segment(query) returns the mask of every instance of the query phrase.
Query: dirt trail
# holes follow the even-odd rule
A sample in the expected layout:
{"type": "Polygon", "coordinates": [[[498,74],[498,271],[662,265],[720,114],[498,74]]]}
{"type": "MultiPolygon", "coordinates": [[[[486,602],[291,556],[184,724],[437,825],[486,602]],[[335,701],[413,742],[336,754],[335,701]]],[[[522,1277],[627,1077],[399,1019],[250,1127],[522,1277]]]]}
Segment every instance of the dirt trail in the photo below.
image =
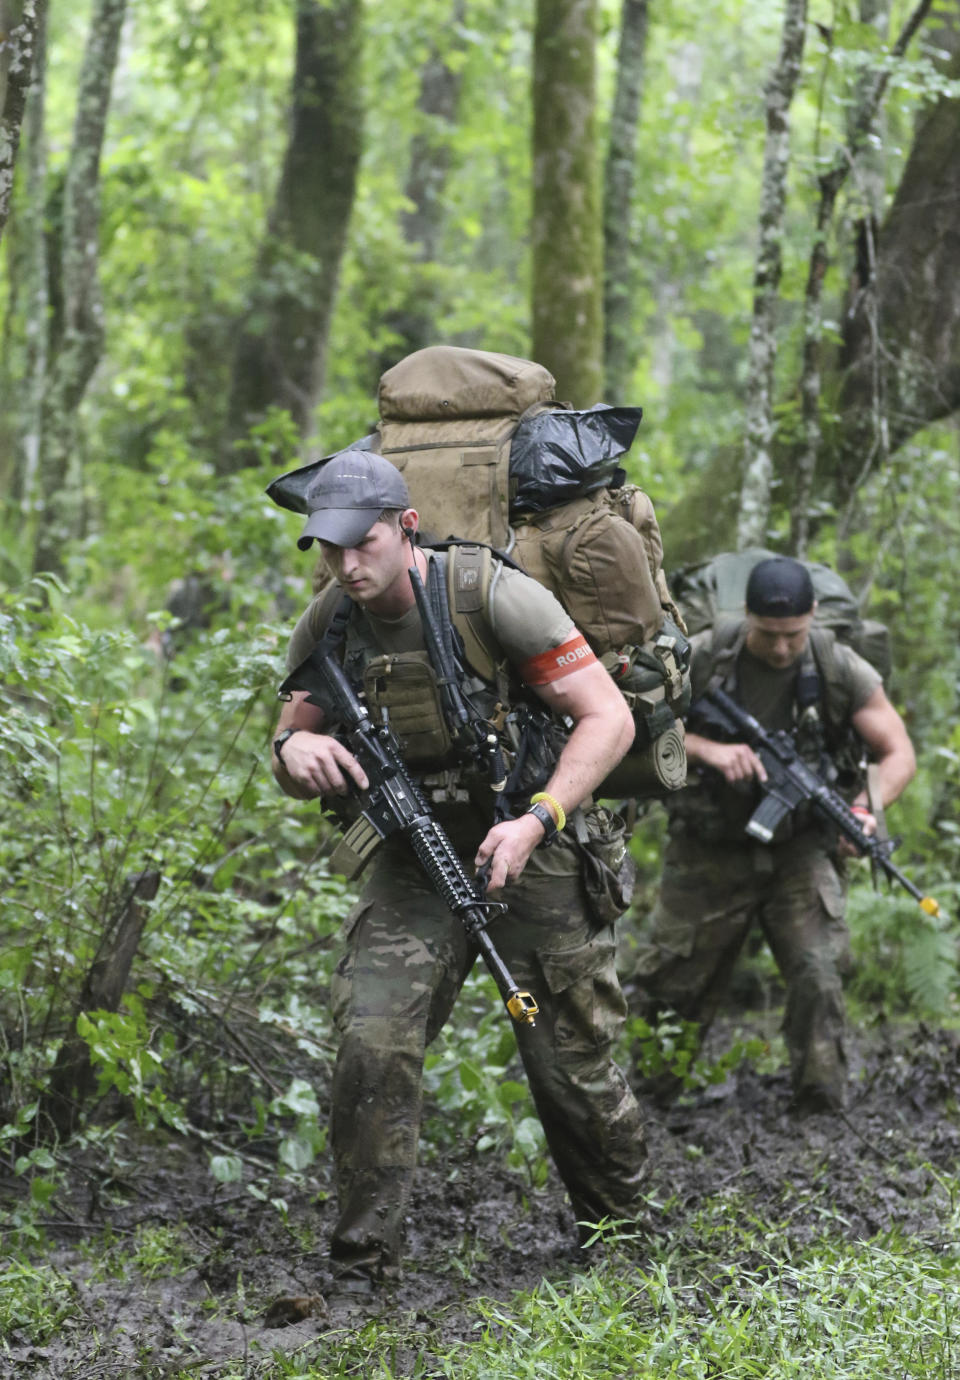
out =
{"type": "MultiPolygon", "coordinates": [[[[265,1310],[276,1294],[323,1295],[330,1284],[323,1247],[334,1213],[327,1157],[320,1168],[313,1200],[290,1197],[286,1223],[275,1206],[254,1200],[242,1185],[216,1186],[200,1148],[184,1142],[160,1147],[134,1142],[123,1182],[104,1183],[95,1163],[77,1164],[69,1214],[49,1228],[57,1249],[51,1260],[74,1288],[78,1311],[44,1347],[25,1346],[15,1334],[8,1339],[18,1378],[159,1376],[193,1364],[196,1374],[223,1374],[227,1361],[293,1352],[339,1322],[322,1312],[282,1329],[264,1327],[265,1310]],[[170,1276],[168,1262],[158,1261],[154,1279],[147,1261],[125,1279],[104,1271],[104,1233],[109,1227],[120,1251],[148,1227],[172,1227],[183,1251],[182,1272],[170,1276]]],[[[765,1220],[784,1224],[798,1245],[823,1232],[826,1208],[832,1231],[863,1239],[894,1226],[932,1243],[942,1235],[942,1198],[934,1191],[939,1170],[955,1175],[960,1151],[957,1105],[960,1088],[960,1048],[956,1034],[919,1028],[873,1032],[848,1113],[797,1120],[790,1112],[786,1072],[761,1075],[744,1066],[724,1084],[662,1111],[648,1105],[652,1197],[665,1204],[656,1225],[682,1242],[701,1203],[720,1191],[765,1220]]],[[[408,1266],[387,1307],[440,1342],[469,1338],[474,1319],[469,1300],[480,1294],[505,1299],[547,1277],[558,1283],[583,1267],[570,1210],[556,1180],[532,1194],[517,1179],[465,1152],[421,1167],[408,1221],[408,1266]]]]}

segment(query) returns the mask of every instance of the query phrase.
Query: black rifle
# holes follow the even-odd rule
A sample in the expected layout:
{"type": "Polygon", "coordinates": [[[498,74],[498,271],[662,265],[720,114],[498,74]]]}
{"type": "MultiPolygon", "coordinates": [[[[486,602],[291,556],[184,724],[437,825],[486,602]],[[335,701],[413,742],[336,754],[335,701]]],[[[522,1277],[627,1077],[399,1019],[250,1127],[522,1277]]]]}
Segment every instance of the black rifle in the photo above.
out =
{"type": "Polygon", "coordinates": [[[935,899],[922,893],[891,860],[892,842],[865,833],[843,798],[803,761],[791,736],[784,731],[770,732],[720,688],[706,690],[704,698],[715,713],[707,711],[705,720],[743,738],[756,753],[767,772],[767,781],[759,784],[764,797],[746,825],[746,833],[763,843],[770,843],[780,822],[801,804],[806,803],[822,818],[830,822],[864,855],[890,879],[900,884],[930,916],[940,916],[940,907],[935,899]]]}
{"type": "Polygon", "coordinates": [[[429,881],[452,912],[458,916],[471,941],[476,944],[502,996],[509,1013],[518,1024],[533,1026],[539,1007],[531,994],[518,988],[485,928],[491,919],[507,910],[503,903],[486,901],[475,879],[471,878],[445,832],[433,817],[419,787],[404,765],[396,736],[387,724],[375,725],[335,656],[322,650],[322,643],[284,680],[280,694],[305,689],[311,702],[333,710],[332,717],[343,727],[339,735],[362,766],[370,785],[363,793],[351,787],[351,792],[360,802],[360,819],[379,841],[398,831],[405,835],[429,881]],[[323,692],[327,698],[324,702],[314,699],[311,692],[323,692]]]}
{"type": "Polygon", "coordinates": [[[453,648],[453,635],[446,592],[436,571],[429,575],[431,590],[427,590],[417,569],[413,529],[403,529],[411,547],[411,564],[408,573],[420,617],[427,652],[436,675],[444,714],[456,742],[480,765],[485,765],[491,790],[502,795],[507,783],[507,772],[497,732],[472,708],[461,688],[453,648]]]}

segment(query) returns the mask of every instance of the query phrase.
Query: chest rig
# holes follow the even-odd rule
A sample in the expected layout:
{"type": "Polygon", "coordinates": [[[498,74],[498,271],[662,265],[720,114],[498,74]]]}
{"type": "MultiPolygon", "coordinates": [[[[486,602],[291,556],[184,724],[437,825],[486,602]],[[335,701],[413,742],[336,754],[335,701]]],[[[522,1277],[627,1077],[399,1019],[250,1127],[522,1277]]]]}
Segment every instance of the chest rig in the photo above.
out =
{"type": "MultiPolygon", "coordinates": [[[[832,784],[837,774],[832,755],[839,745],[836,734],[831,732],[826,709],[827,700],[824,682],[815,650],[815,643],[820,640],[812,628],[807,643],[795,667],[789,731],[803,760],[832,784]]],[[[708,689],[720,688],[741,704],[738,677],[740,656],[746,645],[747,627],[742,623],[731,643],[720,647],[708,685],[708,689]]],[[[702,726],[708,736],[718,737],[708,717],[702,726]]],[[[691,709],[691,726],[697,729],[698,708],[695,704],[691,709]]]]}
{"type": "MultiPolygon", "coordinates": [[[[830,711],[835,681],[832,634],[812,626],[807,646],[795,667],[788,730],[802,759],[828,783],[844,793],[857,790],[863,778],[862,744],[853,732],[836,723],[830,711]]],[[[729,784],[717,773],[702,773],[695,787],[666,800],[672,832],[691,835],[710,843],[744,843],[745,827],[761,797],[760,785],[754,781],[729,784]]],[[[722,689],[740,704],[738,666],[746,638],[747,627],[741,620],[723,620],[716,625],[711,645],[707,689],[722,689]]],[[[688,723],[690,730],[718,741],[737,741],[717,721],[706,698],[697,698],[691,708],[688,723]]],[[[777,843],[811,827],[810,814],[798,809],[778,830],[777,843]]]]}
{"type": "MultiPolygon", "coordinates": [[[[457,585],[456,549],[433,554],[428,563],[427,582],[412,581],[426,648],[384,653],[368,620],[346,595],[338,600],[322,643],[330,650],[336,649],[351,683],[360,691],[375,721],[388,724],[398,738],[405,762],[415,769],[434,801],[470,800],[478,787],[493,790],[495,819],[508,816],[519,799],[545,782],[561,749],[564,735],[543,709],[512,693],[512,682],[491,628],[486,627],[482,657],[467,653],[460,633],[462,596],[457,585]],[[451,617],[451,590],[457,601],[457,619],[451,617]],[[483,674],[472,666],[477,659],[483,662],[483,674]]],[[[473,581],[466,579],[466,596],[473,593],[473,581]]],[[[338,592],[330,591],[331,604],[338,592]]]]}

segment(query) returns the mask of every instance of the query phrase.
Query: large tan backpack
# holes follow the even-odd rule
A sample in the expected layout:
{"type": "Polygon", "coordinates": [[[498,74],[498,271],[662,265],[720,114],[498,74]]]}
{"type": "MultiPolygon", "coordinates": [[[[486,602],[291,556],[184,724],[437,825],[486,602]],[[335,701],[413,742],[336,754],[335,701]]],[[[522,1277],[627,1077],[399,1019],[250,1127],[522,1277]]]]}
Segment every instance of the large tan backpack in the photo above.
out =
{"type": "Polygon", "coordinates": [[[403,472],[423,526],[438,537],[458,536],[506,550],[510,543],[510,444],[520,420],[555,407],[555,378],[541,365],[503,354],[439,345],[412,353],[382,375],[377,393],[380,421],[378,450],[403,472]]]}

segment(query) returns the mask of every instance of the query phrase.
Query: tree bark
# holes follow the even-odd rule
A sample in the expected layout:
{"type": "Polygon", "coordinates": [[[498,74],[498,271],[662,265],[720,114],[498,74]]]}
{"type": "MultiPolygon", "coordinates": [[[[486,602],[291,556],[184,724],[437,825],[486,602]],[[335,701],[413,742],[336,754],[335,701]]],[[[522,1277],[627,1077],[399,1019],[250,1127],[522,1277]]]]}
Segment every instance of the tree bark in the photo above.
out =
{"type": "Polygon", "coordinates": [[[626,397],[636,357],[632,331],[634,296],[634,245],[631,222],[635,177],[636,145],[642,97],[648,24],[648,0],[623,0],[615,93],[612,111],[604,184],[603,232],[604,242],[604,360],[606,397],[615,401],[626,397]]]}
{"type": "Polygon", "coordinates": [[[780,55],[766,88],[766,135],[761,194],[758,252],[754,276],[753,315],[749,346],[749,376],[747,385],[744,466],[737,533],[737,550],[766,544],[771,502],[774,374],[777,352],[776,321],[782,265],[782,244],[790,147],[790,109],[803,61],[807,0],[786,0],[780,55]]]}
{"type": "Polygon", "coordinates": [[[532,352],[557,378],[558,396],[582,407],[591,405],[600,399],[603,383],[602,362],[602,236],[595,131],[595,58],[596,0],[537,0],[534,40],[533,81],[532,352]]]}
{"type": "Polygon", "coordinates": [[[49,317],[48,262],[48,241],[44,225],[47,178],[47,154],[45,124],[46,75],[46,17],[38,28],[32,80],[28,96],[25,120],[26,148],[26,185],[19,221],[23,227],[25,269],[24,273],[26,360],[20,428],[20,463],[17,470],[16,485],[21,509],[27,519],[31,510],[39,461],[42,407],[47,366],[49,317]]]}
{"type": "Polygon", "coordinates": [[[48,0],[0,0],[0,239],[9,216],[15,166],[28,91],[34,64],[38,37],[43,34],[48,0]]]}
{"type": "MultiPolygon", "coordinates": [[[[791,529],[791,547],[800,558],[805,554],[809,533],[810,503],[814,485],[817,460],[822,444],[822,430],[820,416],[822,339],[822,290],[829,263],[828,240],[838,195],[870,133],[888,83],[890,68],[878,66],[864,85],[862,100],[850,125],[847,145],[837,151],[831,165],[818,179],[820,192],[814,241],[810,257],[804,304],[804,338],[802,371],[800,384],[802,443],[795,464],[795,489],[791,529]]],[[[891,53],[892,58],[900,58],[931,7],[933,0],[919,0],[891,53]]]]}
{"type": "Polygon", "coordinates": [[[329,326],[354,197],[362,146],[361,53],[361,0],[298,0],[296,58],[293,84],[291,129],[278,191],[259,259],[248,312],[235,355],[226,431],[228,442],[218,461],[224,473],[252,462],[255,455],[248,439],[250,428],[262,423],[271,408],[287,409],[301,437],[310,436],[313,410],[322,393],[329,326]]]}
{"type": "Polygon", "coordinates": [[[78,533],[82,501],[76,452],[77,416],[86,388],[101,356],[104,337],[103,311],[98,278],[99,242],[99,179],[100,161],[126,0],[96,0],[82,66],[72,147],[64,185],[62,249],[60,269],[62,284],[62,330],[51,340],[42,410],[38,469],[40,513],[33,569],[62,573],[64,544],[78,533]]]}
{"type": "MultiPolygon", "coordinates": [[[[918,430],[960,409],[960,281],[955,270],[960,254],[960,98],[942,93],[922,114],[895,197],[876,238],[874,293],[854,295],[844,323],[843,345],[837,365],[843,371],[837,403],[838,425],[831,460],[838,501],[847,503],[868,471],[888,452],[893,452],[918,430]]],[[[941,70],[951,80],[960,79],[960,5],[955,3],[941,18],[935,46],[946,54],[941,70]]]]}
{"type": "Polygon", "coordinates": [[[431,268],[438,258],[445,214],[444,193],[451,162],[450,138],[455,126],[462,83],[462,65],[450,59],[464,49],[461,34],[464,18],[464,0],[455,0],[451,23],[453,41],[434,47],[421,72],[417,132],[412,140],[405,196],[411,207],[402,216],[402,232],[414,262],[406,276],[407,285],[402,304],[387,317],[387,324],[398,338],[381,357],[379,374],[404,357],[435,342],[438,295],[431,268]]]}
{"type": "Polygon", "coordinates": [[[41,1099],[36,1122],[41,1135],[51,1123],[59,1135],[67,1135],[72,1131],[84,1102],[89,1095],[93,1082],[89,1047],[76,1030],[79,1014],[98,1010],[117,1011],[124,991],[149,912],[141,903],[156,898],[161,877],[159,872],[151,870],[131,877],[126,902],[102,939],[98,953],[85,978],[80,996],[72,1014],[69,1031],[58,1052],[47,1090],[41,1099]]]}

